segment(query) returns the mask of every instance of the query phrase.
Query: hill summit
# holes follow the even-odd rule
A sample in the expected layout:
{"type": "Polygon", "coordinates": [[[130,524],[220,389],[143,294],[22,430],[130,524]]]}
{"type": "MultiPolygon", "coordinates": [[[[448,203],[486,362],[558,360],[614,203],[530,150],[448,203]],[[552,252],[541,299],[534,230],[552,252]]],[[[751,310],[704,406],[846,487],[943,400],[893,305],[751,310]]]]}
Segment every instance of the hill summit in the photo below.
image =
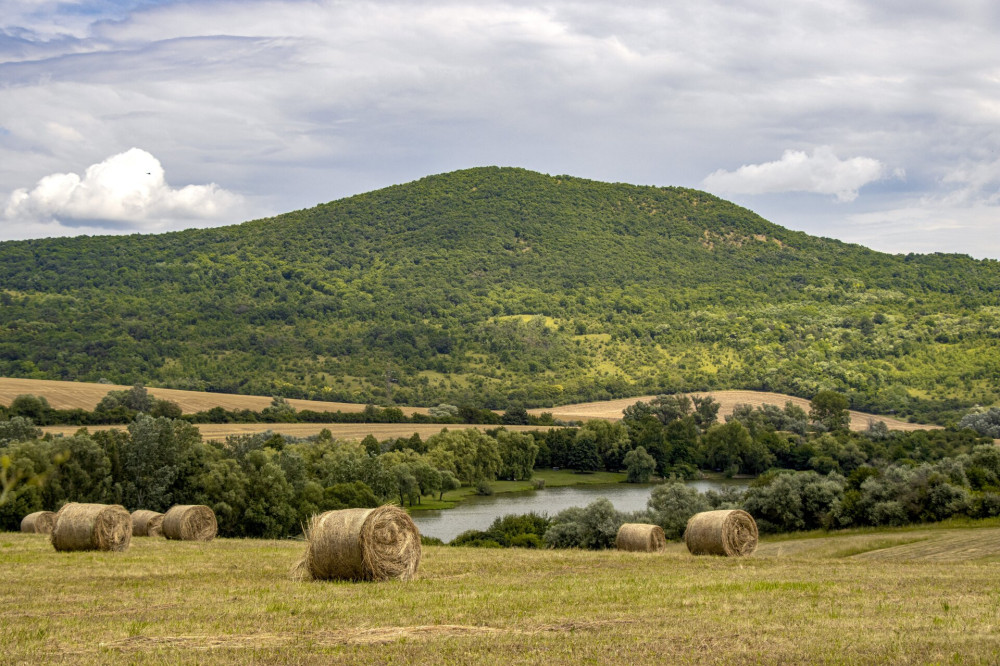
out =
{"type": "Polygon", "coordinates": [[[822,387],[847,391],[859,408],[906,413],[928,400],[991,403],[997,400],[1000,264],[956,255],[890,255],[785,229],[733,204],[698,190],[612,184],[491,166],[448,173],[241,225],[146,236],[52,239],[0,243],[0,375],[158,385],[175,388],[407,404],[460,403],[499,408],[515,403],[538,406],[676,390],[731,388],[775,390],[809,397],[822,387]]]}

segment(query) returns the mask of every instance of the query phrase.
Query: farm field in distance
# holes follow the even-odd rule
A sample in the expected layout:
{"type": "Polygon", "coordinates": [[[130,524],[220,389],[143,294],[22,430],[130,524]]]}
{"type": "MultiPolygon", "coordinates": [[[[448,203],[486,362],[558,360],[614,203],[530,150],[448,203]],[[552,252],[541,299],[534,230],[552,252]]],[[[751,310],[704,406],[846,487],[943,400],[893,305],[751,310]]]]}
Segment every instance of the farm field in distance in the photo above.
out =
{"type": "MultiPolygon", "coordinates": [[[[340,439],[361,439],[369,433],[381,438],[409,436],[416,432],[425,437],[440,431],[442,426],[427,424],[304,424],[206,424],[199,426],[205,438],[210,439],[239,434],[250,434],[267,430],[282,434],[303,437],[316,435],[325,427],[340,439]]],[[[129,389],[125,386],[92,383],[0,378],[0,404],[9,404],[17,395],[28,394],[44,396],[55,409],[79,408],[92,410],[109,391],[129,389]]],[[[271,403],[270,397],[212,393],[156,388],[148,388],[149,393],[156,398],[170,400],[178,404],[185,414],[220,406],[230,410],[241,409],[262,410],[271,403]]],[[[655,396],[638,397],[527,410],[533,414],[552,413],[554,418],[566,421],[585,421],[589,419],[620,419],[624,409],[640,400],[647,401],[655,396]]],[[[810,402],[802,398],[775,393],[751,391],[713,391],[691,395],[710,395],[720,403],[719,420],[723,420],[739,404],[761,405],[770,404],[781,406],[790,401],[808,411],[810,402]]],[[[934,429],[938,426],[911,423],[888,417],[852,411],[850,428],[864,431],[872,420],[882,420],[892,430],[934,429]]],[[[297,410],[360,412],[366,406],[359,404],[288,399],[289,403],[297,410]]],[[[72,426],[52,426],[44,428],[45,432],[68,435],[79,429],[72,426]]],[[[427,407],[402,407],[403,414],[427,413],[427,407]]],[[[90,426],[92,431],[103,426],[90,426]]],[[[449,425],[450,429],[465,425],[449,425]]]]}
{"type": "MultiPolygon", "coordinates": [[[[296,437],[306,437],[318,435],[322,429],[330,430],[334,438],[344,440],[361,440],[370,434],[381,440],[392,438],[409,437],[416,433],[423,439],[440,432],[444,428],[451,430],[471,428],[483,429],[499,427],[490,425],[401,423],[397,424],[361,423],[354,424],[292,423],[257,423],[253,424],[196,424],[205,440],[220,440],[232,435],[254,434],[268,431],[279,434],[296,437]]],[[[47,426],[42,428],[44,433],[68,436],[79,430],[81,426],[47,426]]],[[[509,430],[517,431],[544,430],[551,426],[503,426],[509,430]]],[[[91,432],[109,429],[126,429],[128,425],[84,426],[91,432]]]]}
{"type": "Polygon", "coordinates": [[[207,544],[136,537],[126,553],[56,553],[43,535],[0,533],[0,555],[6,572],[0,608],[0,650],[8,663],[164,663],[498,663],[670,663],[674,662],[753,663],[996,663],[1000,656],[1000,595],[994,582],[1000,557],[1000,523],[995,519],[903,528],[765,538],[754,557],[743,559],[689,556],[683,544],[671,543],[663,554],[571,550],[541,551],[425,547],[418,580],[408,583],[294,582],[287,573],[304,548],[303,542],[219,539],[207,544]]]}
{"type": "MultiPolygon", "coordinates": [[[[130,386],[96,383],[6,378],[0,378],[0,403],[9,405],[17,395],[28,394],[46,397],[53,408],[93,410],[103,397],[110,391],[128,390],[130,386]]],[[[179,405],[184,413],[193,413],[210,409],[217,406],[230,410],[247,409],[259,411],[270,405],[273,397],[193,391],[147,387],[149,394],[158,399],[169,400],[179,405]]],[[[317,411],[361,412],[365,404],[289,399],[288,403],[297,410],[310,409],[317,411]]],[[[427,408],[411,407],[399,407],[408,416],[414,413],[427,413],[427,408]]]]}

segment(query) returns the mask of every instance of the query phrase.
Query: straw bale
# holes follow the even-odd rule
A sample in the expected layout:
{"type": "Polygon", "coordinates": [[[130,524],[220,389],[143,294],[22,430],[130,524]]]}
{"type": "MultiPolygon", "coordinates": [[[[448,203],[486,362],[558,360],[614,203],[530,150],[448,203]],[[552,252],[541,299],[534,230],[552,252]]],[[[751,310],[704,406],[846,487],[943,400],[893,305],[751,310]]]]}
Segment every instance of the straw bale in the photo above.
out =
{"type": "Polygon", "coordinates": [[[125,551],[129,546],[132,534],[132,523],[131,516],[125,508],[119,505],[68,503],[59,510],[51,537],[51,544],[58,551],[96,550],[105,551],[125,551]]]}
{"type": "Polygon", "coordinates": [[[133,524],[133,536],[139,536],[158,537],[163,536],[162,525],[164,514],[149,510],[140,510],[133,511],[131,515],[133,524]]]}
{"type": "Polygon", "coordinates": [[[196,541],[210,541],[216,536],[218,528],[215,515],[211,508],[203,505],[177,505],[170,508],[163,517],[162,524],[162,533],[167,539],[196,541]]]}
{"type": "Polygon", "coordinates": [[[27,515],[22,519],[20,527],[22,533],[28,533],[51,534],[55,523],[56,513],[49,511],[38,511],[27,515]]]}
{"type": "Polygon", "coordinates": [[[306,532],[309,544],[301,559],[292,569],[293,578],[309,580],[412,580],[416,575],[422,551],[419,531],[408,514],[397,506],[386,505],[375,509],[350,509],[326,512],[312,518],[306,532]]]}
{"type": "Polygon", "coordinates": [[[619,550],[641,552],[659,552],[665,549],[666,541],[663,529],[658,525],[634,523],[625,523],[619,528],[616,538],[616,548],[619,550]]]}
{"type": "Polygon", "coordinates": [[[684,535],[684,539],[689,551],[695,555],[707,554],[729,556],[749,556],[756,550],[758,539],[758,532],[756,524],[752,516],[746,512],[738,510],[716,510],[696,514],[689,519],[684,535]]]}

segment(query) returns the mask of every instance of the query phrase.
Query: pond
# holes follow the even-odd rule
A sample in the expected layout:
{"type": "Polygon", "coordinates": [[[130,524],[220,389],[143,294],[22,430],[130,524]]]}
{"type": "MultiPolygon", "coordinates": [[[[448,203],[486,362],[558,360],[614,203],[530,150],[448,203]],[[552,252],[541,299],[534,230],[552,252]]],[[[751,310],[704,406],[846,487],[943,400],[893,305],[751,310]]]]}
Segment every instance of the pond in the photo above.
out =
{"type": "MultiPolygon", "coordinates": [[[[551,517],[560,511],[572,507],[583,507],[601,497],[609,499],[617,510],[628,512],[645,509],[647,501],[656,484],[621,484],[559,487],[515,493],[505,493],[487,497],[472,496],[451,510],[416,511],[411,515],[422,535],[436,537],[448,542],[460,533],[471,529],[486,530],[496,518],[509,514],[544,513],[551,517]]],[[[685,484],[696,489],[701,493],[711,489],[720,490],[730,487],[745,488],[750,481],[745,479],[690,480],[685,484]]]]}

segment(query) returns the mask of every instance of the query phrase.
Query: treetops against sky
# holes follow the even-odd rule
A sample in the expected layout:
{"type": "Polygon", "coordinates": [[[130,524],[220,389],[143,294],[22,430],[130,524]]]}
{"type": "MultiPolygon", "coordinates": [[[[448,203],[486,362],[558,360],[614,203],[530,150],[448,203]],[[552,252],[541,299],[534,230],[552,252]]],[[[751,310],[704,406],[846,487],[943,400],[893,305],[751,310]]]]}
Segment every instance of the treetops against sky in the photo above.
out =
{"type": "Polygon", "coordinates": [[[999,257],[1000,95],[998,88],[1000,6],[980,0],[872,3],[856,0],[801,3],[718,0],[684,3],[553,0],[544,3],[340,2],[93,0],[74,2],[0,0],[0,239],[158,231],[241,222],[447,171],[479,165],[509,165],[606,181],[702,188],[735,201],[784,226],[892,252],[958,251],[977,257],[999,257]]]}

